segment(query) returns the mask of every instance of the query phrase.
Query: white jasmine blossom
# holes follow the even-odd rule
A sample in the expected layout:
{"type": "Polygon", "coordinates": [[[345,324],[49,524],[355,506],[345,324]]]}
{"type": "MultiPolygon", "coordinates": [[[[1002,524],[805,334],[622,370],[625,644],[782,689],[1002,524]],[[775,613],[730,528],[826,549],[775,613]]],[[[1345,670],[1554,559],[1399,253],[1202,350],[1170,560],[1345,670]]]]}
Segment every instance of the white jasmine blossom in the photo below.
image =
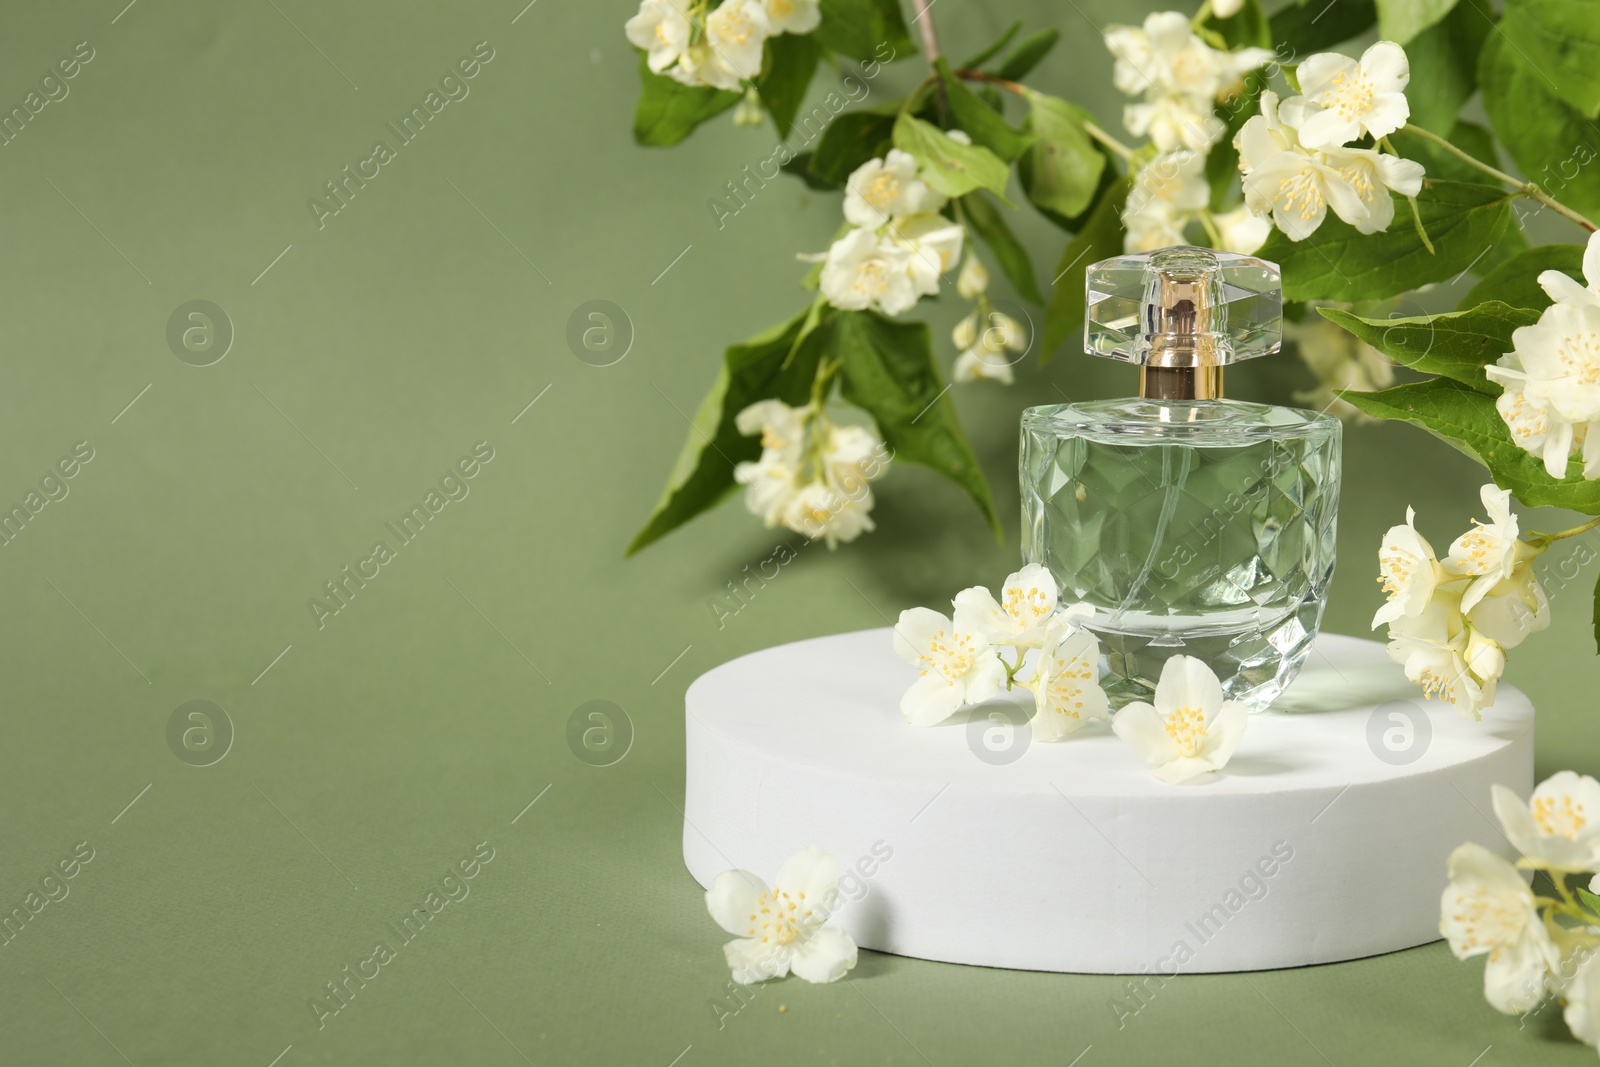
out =
{"type": "Polygon", "coordinates": [[[1006,684],[1007,670],[987,638],[972,628],[963,629],[946,616],[931,609],[918,607],[903,611],[893,632],[894,651],[907,663],[919,669],[919,677],[901,698],[901,713],[912,726],[931,726],[943,721],[964,705],[980,703],[999,694],[1006,684]]]}
{"type": "Polygon", "coordinates": [[[1547,270],[1538,274],[1538,281],[1553,302],[1579,306],[1600,306],[1600,231],[1589,236],[1582,260],[1583,284],[1557,270],[1547,270]]]}
{"type": "Polygon", "coordinates": [[[646,51],[648,67],[654,73],[661,74],[678,61],[689,47],[693,31],[692,25],[673,0],[642,0],[638,13],[625,23],[625,33],[630,43],[646,51]]]}
{"type": "Polygon", "coordinates": [[[1423,687],[1424,699],[1436,699],[1449,704],[1460,714],[1474,721],[1482,720],[1482,710],[1493,704],[1496,678],[1476,676],[1467,662],[1466,654],[1472,635],[1460,611],[1460,594],[1440,590],[1422,614],[1395,619],[1390,625],[1387,651],[1392,661],[1402,664],[1407,678],[1423,687]]]}
{"type": "Polygon", "coordinates": [[[715,55],[715,62],[708,64],[702,75],[707,83],[722,89],[733,90],[740,88],[745,80],[753,79],[760,74],[765,41],[772,31],[767,19],[765,5],[759,0],[725,0],[721,5],[706,15],[704,25],[707,44],[715,55]]]}
{"type": "Polygon", "coordinates": [[[938,295],[941,278],[960,260],[965,233],[962,226],[935,212],[895,218],[886,228],[887,234],[907,251],[907,265],[914,291],[920,296],[938,295]]]}
{"type": "Polygon", "coordinates": [[[1262,94],[1261,113],[1249,119],[1234,140],[1238,150],[1246,205],[1258,215],[1270,214],[1275,224],[1292,240],[1303,240],[1319,228],[1330,207],[1339,218],[1366,235],[1385,230],[1393,218],[1394,206],[1390,191],[1413,197],[1420,190],[1424,171],[1418,163],[1367,149],[1334,148],[1312,150],[1303,145],[1287,114],[1280,112],[1276,95],[1269,91],[1262,94]]]}
{"type": "Polygon", "coordinates": [[[1487,954],[1484,984],[1486,1000],[1498,1010],[1509,1015],[1529,1011],[1544,998],[1546,973],[1561,961],[1524,878],[1508,861],[1478,845],[1469,843],[1460,846],[1449,856],[1449,884],[1442,895],[1440,931],[1458,960],[1487,954]]]}
{"type": "MultiPolygon", "coordinates": [[[[1014,383],[1013,365],[1029,348],[1026,332],[1019,322],[984,302],[982,306],[988,323],[981,333],[976,331],[977,313],[969,317],[973,324],[971,341],[958,358],[952,372],[953,381],[960,382],[988,379],[1009,385],[1014,383]]],[[[961,329],[957,341],[966,339],[969,331],[961,329]]]]}
{"type": "Polygon", "coordinates": [[[1408,506],[1405,524],[1391,527],[1384,537],[1379,550],[1380,581],[1389,600],[1379,608],[1372,622],[1373,628],[1400,618],[1420,616],[1431,602],[1436,589],[1448,579],[1430,543],[1414,527],[1415,511],[1408,506]]]}
{"type": "Polygon", "coordinates": [[[846,219],[855,226],[876,230],[894,217],[939,212],[947,199],[918,177],[916,161],[911,155],[899,149],[891,149],[883,159],[869,160],[854,171],[846,181],[846,194],[843,208],[846,219]]]}
{"type": "Polygon", "coordinates": [[[1467,614],[1467,621],[1475,633],[1494,642],[1504,649],[1511,649],[1520,644],[1529,634],[1547,629],[1551,621],[1548,598],[1536,577],[1531,562],[1535,551],[1523,541],[1511,577],[1495,585],[1467,614]]]}
{"type": "Polygon", "coordinates": [[[874,308],[890,315],[899,314],[915,305],[919,296],[911,274],[910,252],[892,240],[884,240],[872,229],[855,229],[832,244],[826,256],[819,282],[820,291],[832,306],[846,310],[862,310],[874,308]]]}
{"type": "Polygon", "coordinates": [[[1519,533],[1518,521],[1510,506],[1511,493],[1490,483],[1483,486],[1480,492],[1481,500],[1490,517],[1489,522],[1475,521],[1474,528],[1455,540],[1449,550],[1447,560],[1453,573],[1471,576],[1473,580],[1462,595],[1461,607],[1464,612],[1470,611],[1489,591],[1511,575],[1518,557],[1519,533]]]}
{"type": "Polygon", "coordinates": [[[1109,701],[1099,683],[1100,646],[1094,634],[1077,626],[1078,618],[1064,613],[1047,626],[1047,634],[1028,687],[1034,696],[1036,711],[1030,723],[1033,737],[1041,741],[1052,742],[1063,740],[1091,721],[1102,721],[1109,716],[1109,701]]]}
{"type": "Polygon", "coordinates": [[[955,623],[959,628],[980,633],[992,644],[1037,648],[1044,643],[1047,626],[1056,615],[1057,591],[1055,579],[1044,565],[1033,563],[1008,576],[1001,588],[1001,595],[998,599],[985,587],[973,586],[958,593],[953,602],[955,623]]]}
{"type": "Polygon", "coordinates": [[[763,400],[736,415],[736,427],[747,436],[762,435],[762,454],[758,461],[737,464],[734,479],[745,487],[745,505],[770,528],[780,524],[813,540],[822,540],[831,548],[875,528],[869,516],[875,500],[867,483],[882,474],[888,464],[883,441],[868,427],[837,425],[815,404],[795,409],[777,400],[763,400]]]}
{"type": "MultiPolygon", "coordinates": [[[[1600,429],[1589,421],[1575,422],[1565,417],[1544,398],[1544,386],[1532,391],[1520,350],[1503,355],[1494,365],[1484,367],[1489,380],[1501,385],[1504,391],[1496,402],[1496,409],[1506,423],[1514,442],[1526,451],[1541,459],[1547,474],[1554,479],[1565,478],[1570,457],[1580,453],[1584,458],[1584,478],[1600,477],[1600,429]]],[[[1530,346],[1548,339],[1546,334],[1522,334],[1521,342],[1530,346]]],[[[1526,326],[1513,332],[1513,344],[1518,344],[1518,335],[1526,326]]]]}
{"type": "Polygon", "coordinates": [[[1590,776],[1561,771],[1540,783],[1526,802],[1501,784],[1492,787],[1492,805],[1507,837],[1532,866],[1561,871],[1593,871],[1600,867],[1600,783],[1590,776]]]}
{"type": "Polygon", "coordinates": [[[735,126],[746,127],[758,126],[762,124],[764,113],[759,91],[752,87],[745,94],[733,110],[732,119],[735,126]]]}
{"type": "Polygon", "coordinates": [[[807,34],[816,29],[821,19],[819,0],[765,0],[765,10],[772,33],[807,34]]]}
{"type": "Polygon", "coordinates": [[[729,870],[718,875],[706,893],[706,906],[712,918],[736,939],[724,945],[724,954],[735,981],[746,985],[792,973],[809,982],[822,983],[837,981],[856,965],[858,955],[855,943],[841,927],[827,924],[837,906],[840,865],[832,856],[815,845],[785,861],[779,869],[772,889],[749,871],[729,870]]]}
{"type": "Polygon", "coordinates": [[[1304,99],[1313,108],[1299,124],[1300,142],[1310,148],[1329,148],[1345,145],[1366,133],[1379,139],[1403,127],[1410,114],[1404,91],[1409,81],[1409,64],[1403,48],[1393,42],[1379,41],[1366,50],[1359,61],[1331,52],[1309,56],[1295,71],[1304,99]]]}
{"type": "Polygon", "coordinates": [[[953,329],[951,334],[952,342],[957,349],[964,350],[970,348],[976,343],[978,336],[978,313],[974,311],[961,319],[953,329]]]}
{"type": "Polygon", "coordinates": [[[1213,219],[1221,239],[1220,246],[1223,250],[1251,256],[1258,251],[1270,235],[1272,227],[1270,219],[1257,215],[1247,207],[1241,206],[1230,211],[1214,214],[1213,219]]]}
{"type": "Polygon", "coordinates": [[[1153,158],[1136,172],[1124,211],[1125,252],[1143,252],[1185,243],[1184,231],[1186,223],[1207,208],[1210,192],[1205,176],[1205,156],[1184,147],[1153,158]]]}
{"type": "MultiPolygon", "coordinates": [[[[957,291],[964,299],[975,300],[987,292],[989,281],[989,273],[975,253],[969,252],[957,280],[957,291]]],[[[958,347],[967,347],[959,344],[958,347]]]]}
{"type": "MultiPolygon", "coordinates": [[[[1561,982],[1558,989],[1563,1007],[1563,1017],[1574,1037],[1591,1046],[1600,1045],[1600,954],[1591,942],[1575,950],[1571,956],[1563,958],[1560,969],[1565,970],[1570,965],[1573,974],[1570,980],[1561,982]]],[[[1592,939],[1597,932],[1593,926],[1582,931],[1592,939]]]]}
{"type": "Polygon", "coordinates": [[[1574,424],[1585,424],[1600,420],[1600,304],[1577,304],[1557,303],[1545,309],[1536,325],[1520,327],[1512,335],[1514,350],[1521,362],[1525,377],[1523,391],[1541,401],[1564,421],[1574,424]]]}
{"type": "Polygon", "coordinates": [[[1249,48],[1230,53],[1211,48],[1194,32],[1189,18],[1178,12],[1160,12],[1149,15],[1140,27],[1116,26],[1105,31],[1105,43],[1116,58],[1113,75],[1114,84],[1127,95],[1143,95],[1143,101],[1126,106],[1123,122],[1134,135],[1148,135],[1161,153],[1184,147],[1204,153],[1219,139],[1226,127],[1213,111],[1218,98],[1234,89],[1243,73],[1273,59],[1266,49],[1249,48]]]}
{"type": "Polygon", "coordinates": [[[1243,703],[1226,700],[1217,676],[1202,660],[1178,655],[1166,661],[1155,689],[1155,703],[1131,702],[1113,716],[1112,729],[1151,765],[1153,775],[1170,784],[1181,784],[1222,770],[1230,759],[1247,723],[1248,711],[1243,703]]]}

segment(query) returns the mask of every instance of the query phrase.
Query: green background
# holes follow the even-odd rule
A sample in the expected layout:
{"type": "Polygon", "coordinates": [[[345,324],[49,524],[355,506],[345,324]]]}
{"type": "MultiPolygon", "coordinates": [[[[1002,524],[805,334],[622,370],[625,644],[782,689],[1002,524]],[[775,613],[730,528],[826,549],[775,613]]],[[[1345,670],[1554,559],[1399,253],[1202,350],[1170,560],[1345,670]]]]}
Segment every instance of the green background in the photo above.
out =
{"type": "MultiPolygon", "coordinates": [[[[1482,1003],[1480,962],[1457,964],[1441,944],[1342,966],[1174,980],[1120,1030],[1110,1007],[1123,979],[1004,972],[864,954],[850,984],[763,986],[732,1016],[718,931],[681,863],[682,693],[694,676],[732,657],[777,642],[868,626],[1003,574],[1016,562],[1015,425],[1024,405],[1130,392],[1127,370],[1067,355],[1011,387],[963,386],[957,401],[1007,521],[1000,547],[956,489],[921,470],[895,468],[879,486],[878,532],[835,554],[810,547],[719,628],[714,598],[783,539],[730,505],[624,563],[725,343],[753,334],[803,305],[793,253],[824,248],[839,219],[836,198],[773,182],[720,231],[706,202],[773,147],[773,134],[715,121],[678,150],[640,150],[629,141],[636,59],[621,36],[627,0],[225,5],[77,0],[7,7],[0,42],[0,103],[16,104],[83,39],[95,56],[1,153],[0,504],[18,503],[81,440],[95,456],[0,554],[4,696],[0,757],[0,912],[17,906],[80,840],[96,855],[0,954],[0,1063],[20,1064],[642,1063],[1235,1063],[1544,1063],[1593,1061],[1549,1009],[1523,1026],[1482,1003]],[[495,58],[322,229],[306,204],[483,40],[495,58]],[[495,853],[470,886],[321,1030],[308,1003],[484,841],[495,853]],[[495,459],[321,629],[306,604],[377,541],[481,440],[495,459]],[[236,335],[225,358],[204,368],[179,360],[166,340],[169,316],[197,298],[220,305],[236,335]],[[596,368],[567,347],[568,316],[595,298],[624,308],[636,336],[620,362],[596,368]],[[596,698],[625,708],[635,735],[625,759],[589,766],[568,748],[568,717],[596,698]],[[168,747],[168,719],[191,699],[223,707],[235,734],[220,762],[190,767],[168,747]]],[[[1408,502],[1441,544],[1477,512],[1478,468],[1415,430],[1352,426],[1330,630],[1362,634],[1377,602],[1373,550],[1408,502]]],[[[1539,772],[1600,767],[1591,696],[1600,677],[1589,633],[1589,570],[1552,592],[1557,624],[1514,653],[1508,676],[1540,706],[1539,772]]],[[[972,52],[1014,15],[1064,30],[1063,46],[1029,79],[1119,122],[1097,26],[1142,15],[1142,5],[941,2],[934,12],[952,52],[972,52]]],[[[1288,358],[1235,375],[1238,392],[1282,397],[1305,380],[1288,358]]],[[[1017,899],[972,907],[1117,907],[1020,887],[1017,899]]],[[[1041,272],[1063,241],[1023,208],[1041,272]]],[[[916,60],[882,76],[875,95],[916,79],[916,60]]],[[[945,329],[961,311],[949,300],[930,314],[945,329]]],[[[1559,529],[1565,516],[1533,515],[1528,526],[1559,529]]]]}

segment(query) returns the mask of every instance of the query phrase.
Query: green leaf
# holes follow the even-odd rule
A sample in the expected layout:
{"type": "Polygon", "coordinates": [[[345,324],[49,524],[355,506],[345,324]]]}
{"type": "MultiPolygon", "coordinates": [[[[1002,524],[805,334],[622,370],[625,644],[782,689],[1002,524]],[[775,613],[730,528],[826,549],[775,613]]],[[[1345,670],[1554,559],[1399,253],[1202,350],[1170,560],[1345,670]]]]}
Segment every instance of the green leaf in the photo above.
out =
{"type": "Polygon", "coordinates": [[[961,198],[959,202],[967,220],[976,234],[989,247],[1001,269],[1020,295],[1034,304],[1043,304],[1031,260],[1027,252],[1014,235],[1007,224],[1002,211],[981,192],[975,192],[961,198]]]}
{"type": "Polygon", "coordinates": [[[1600,896],[1592,892],[1582,885],[1574,887],[1578,900],[1595,915],[1600,916],[1600,896]]]}
{"type": "Polygon", "coordinates": [[[1407,44],[1422,32],[1442,19],[1456,4],[1458,0],[1377,0],[1379,37],[1403,45],[1407,44]]]}
{"type": "Polygon", "coordinates": [[[757,84],[762,103],[773,119],[780,138],[788,138],[822,54],[822,48],[813,35],[782,34],[768,38],[766,45],[766,66],[757,84]]]}
{"type": "Polygon", "coordinates": [[[1484,41],[1492,29],[1492,23],[1470,3],[1461,3],[1437,23],[1420,33],[1406,50],[1411,69],[1411,78],[1405,94],[1410,105],[1410,122],[1448,138],[1461,108],[1476,90],[1478,60],[1484,41]]]}
{"type": "Polygon", "coordinates": [[[1053,49],[1060,39],[1060,31],[1053,27],[1035,33],[1023,39],[1001,65],[997,72],[998,76],[1010,81],[1018,81],[1029,74],[1053,49]]]}
{"type": "Polygon", "coordinates": [[[1269,26],[1271,38],[1285,61],[1327,50],[1340,43],[1363,34],[1377,22],[1377,12],[1374,0],[1339,0],[1332,8],[1321,2],[1304,2],[1286,5],[1271,16],[1269,26]]]}
{"type": "Polygon", "coordinates": [[[1268,19],[1258,0],[1246,0],[1239,10],[1226,19],[1220,19],[1210,13],[1201,27],[1218,35],[1230,50],[1251,47],[1272,48],[1274,40],[1268,19]]]}
{"type": "Polygon", "coordinates": [[[1092,119],[1087,111],[1064,100],[1041,93],[1030,93],[1030,111],[1023,127],[1034,135],[1034,144],[1019,162],[1019,179],[1029,200],[1039,207],[1062,217],[1071,218],[1081,214],[1092,202],[1107,166],[1106,155],[1084,130],[1084,123],[1092,119]]]}
{"type": "Polygon", "coordinates": [[[698,125],[735,105],[743,94],[704,87],[687,87],[666,76],[649,71],[646,55],[640,54],[639,61],[641,92],[637,104],[633,124],[633,137],[638,144],[649,146],[670,146],[685,140],[698,125]]]}
{"type": "Polygon", "coordinates": [[[946,99],[954,118],[955,125],[967,133],[975,144],[989,149],[1006,162],[1014,160],[1033,143],[1031,137],[1016,130],[988,103],[978,97],[954,73],[945,59],[941,57],[934,64],[943,85],[946,99]]]}
{"type": "Polygon", "coordinates": [[[1071,335],[1082,328],[1086,311],[1085,275],[1088,267],[1104,259],[1123,252],[1123,232],[1121,216],[1131,184],[1125,176],[1107,188],[1083,226],[1065,248],[1057,268],[1050,301],[1046,309],[1040,356],[1042,362],[1047,362],[1071,335]]]}
{"type": "Polygon", "coordinates": [[[961,428],[953,403],[932,356],[929,329],[925,323],[895,322],[869,311],[840,312],[831,323],[832,351],[841,361],[841,391],[844,399],[870,413],[896,459],[925,465],[953,481],[975,501],[999,540],[1003,535],[989,487],[961,428]]]}
{"type": "MultiPolygon", "coordinates": [[[[1390,135],[1388,139],[1402,156],[1422,164],[1429,179],[1478,183],[1486,176],[1483,172],[1425,137],[1402,129],[1390,135]]],[[[1498,167],[1499,162],[1492,134],[1482,126],[1466,121],[1459,121],[1448,131],[1437,131],[1454,145],[1483,162],[1498,167]]]]}
{"type": "Polygon", "coordinates": [[[1558,482],[1545,473],[1542,461],[1516,445],[1495,406],[1495,398],[1449,378],[1438,377],[1377,392],[1344,391],[1340,396],[1362,411],[1377,418],[1402,420],[1422,427],[1486,465],[1497,484],[1512,491],[1520,502],[1530,507],[1555,506],[1590,514],[1600,513],[1600,480],[1586,480],[1579,471],[1558,482]]]}
{"type": "Polygon", "coordinates": [[[820,0],[821,21],[814,34],[828,49],[860,61],[874,60],[882,64],[917,52],[909,36],[897,0],[820,0]]]}
{"type": "Polygon", "coordinates": [[[1540,74],[1546,86],[1560,99],[1583,115],[1593,118],[1600,109],[1600,24],[1592,0],[1507,0],[1499,28],[1509,46],[1540,74]]]}
{"type": "Polygon", "coordinates": [[[893,127],[893,144],[913,156],[919,164],[919,176],[941,194],[953,198],[980,188],[989,189],[1005,200],[1005,188],[1009,172],[1005,162],[981,145],[964,145],[951,139],[939,127],[903,112],[893,127]]]}
{"type": "Polygon", "coordinates": [[[1550,83],[1538,69],[1531,66],[1498,33],[1485,42],[1480,59],[1479,78],[1483,102],[1498,137],[1518,167],[1562,203],[1588,216],[1600,215],[1600,169],[1592,165],[1600,153],[1600,134],[1585,116],[1553,94],[1550,83]]]}
{"type": "Polygon", "coordinates": [[[1314,235],[1295,243],[1280,232],[1273,233],[1258,255],[1281,266],[1285,299],[1354,301],[1385,299],[1430,283],[1449,279],[1468,269],[1483,251],[1500,240],[1510,219],[1509,194],[1498,188],[1461,182],[1429,181],[1417,198],[1420,215],[1437,253],[1430,255],[1410,221],[1410,207],[1397,197],[1395,218],[1387,232],[1362,235],[1330,213],[1314,235]]]}
{"type": "Polygon", "coordinates": [[[1020,19],[1012,23],[996,40],[976,54],[970,57],[961,64],[961,69],[969,70],[978,68],[985,62],[1001,52],[1016,36],[1024,25],[1020,19]]]}
{"type": "Polygon", "coordinates": [[[1512,334],[1518,328],[1536,323],[1540,312],[1514,306],[1495,300],[1460,311],[1435,315],[1374,319],[1331,308],[1319,308],[1320,313],[1399,364],[1416,371],[1448,377],[1495,398],[1504,390],[1486,378],[1482,369],[1513,349],[1512,334]]]}
{"type": "Polygon", "coordinates": [[[1600,654],[1600,579],[1597,579],[1597,583],[1595,593],[1595,601],[1592,619],[1594,637],[1596,642],[1597,654],[1600,654]]]}
{"type": "Polygon", "coordinates": [[[1542,311],[1552,302],[1537,281],[1538,275],[1545,270],[1556,270],[1576,279],[1583,281],[1582,261],[1585,248],[1581,245],[1546,245],[1528,249],[1508,259],[1483,276],[1462,301],[1463,308],[1492,299],[1517,307],[1542,311]]]}
{"type": "Polygon", "coordinates": [[[811,315],[809,311],[727,350],[717,380],[695,414],[687,438],[652,514],[626,550],[630,556],[684,523],[716,505],[737,489],[733,474],[736,463],[758,459],[761,449],[758,439],[740,434],[734,422],[739,412],[756,401],[773,397],[794,405],[806,403],[822,350],[820,331],[814,332],[796,348],[811,315]]]}
{"type": "Polygon", "coordinates": [[[845,112],[839,115],[824,131],[812,155],[808,170],[815,179],[835,188],[842,187],[850,174],[870,159],[882,157],[891,145],[898,106],[886,112],[873,110],[845,112]]]}

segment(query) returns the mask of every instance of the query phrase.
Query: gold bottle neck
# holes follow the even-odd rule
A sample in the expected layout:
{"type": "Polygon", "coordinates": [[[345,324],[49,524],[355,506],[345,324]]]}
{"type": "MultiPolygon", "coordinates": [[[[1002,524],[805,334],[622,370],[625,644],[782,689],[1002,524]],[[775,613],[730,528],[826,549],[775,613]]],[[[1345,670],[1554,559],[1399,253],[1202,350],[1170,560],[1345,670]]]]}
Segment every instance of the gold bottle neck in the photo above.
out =
{"type": "Polygon", "coordinates": [[[1190,367],[1169,367],[1144,365],[1140,367],[1140,397],[1157,400],[1198,400],[1217,399],[1223,397],[1223,365],[1206,365],[1190,367]]]}

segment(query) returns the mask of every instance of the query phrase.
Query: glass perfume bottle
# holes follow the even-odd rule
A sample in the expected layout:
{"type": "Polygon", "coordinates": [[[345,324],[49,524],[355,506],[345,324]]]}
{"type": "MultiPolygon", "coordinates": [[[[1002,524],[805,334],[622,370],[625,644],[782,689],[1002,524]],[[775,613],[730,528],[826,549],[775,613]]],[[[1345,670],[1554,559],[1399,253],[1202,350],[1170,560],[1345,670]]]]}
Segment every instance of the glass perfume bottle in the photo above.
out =
{"type": "Polygon", "coordinates": [[[1024,412],[1020,466],[1024,558],[1050,568],[1064,602],[1085,601],[1098,610],[1088,625],[1099,635],[1108,665],[1103,683],[1115,706],[1151,698],[1165,661],[1177,654],[1199,657],[1217,673],[1227,696],[1257,711],[1266,708],[1297,675],[1316,637],[1335,560],[1335,528],[1340,476],[1341,423],[1328,414],[1223,399],[1223,371],[1230,363],[1278,352],[1281,341],[1281,289],[1277,265],[1254,258],[1188,246],[1104,260],[1087,270],[1086,352],[1139,365],[1139,398],[1036,407],[1024,412]]]}

